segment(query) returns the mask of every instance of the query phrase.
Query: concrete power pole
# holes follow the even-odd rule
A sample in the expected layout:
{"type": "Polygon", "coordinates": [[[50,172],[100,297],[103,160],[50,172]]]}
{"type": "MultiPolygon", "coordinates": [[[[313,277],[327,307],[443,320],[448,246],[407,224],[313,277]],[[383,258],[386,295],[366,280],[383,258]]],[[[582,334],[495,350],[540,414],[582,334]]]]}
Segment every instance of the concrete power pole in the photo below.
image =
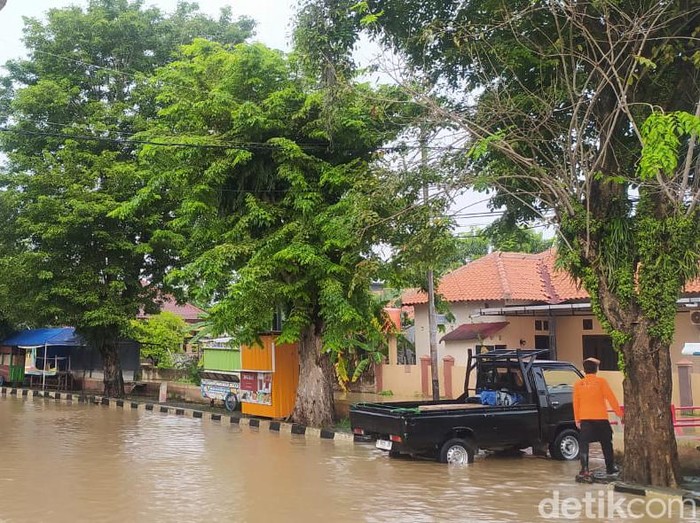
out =
{"type": "MultiPolygon", "coordinates": [[[[437,402],[440,398],[439,391],[438,360],[437,331],[437,318],[435,304],[434,275],[431,266],[427,272],[428,308],[429,341],[431,364],[432,392],[432,399],[437,402]]],[[[424,174],[427,167],[427,149],[425,132],[421,131],[420,141],[421,147],[421,167],[424,174]]],[[[424,181],[423,188],[423,199],[426,206],[429,204],[429,194],[428,183],[424,181]]]]}

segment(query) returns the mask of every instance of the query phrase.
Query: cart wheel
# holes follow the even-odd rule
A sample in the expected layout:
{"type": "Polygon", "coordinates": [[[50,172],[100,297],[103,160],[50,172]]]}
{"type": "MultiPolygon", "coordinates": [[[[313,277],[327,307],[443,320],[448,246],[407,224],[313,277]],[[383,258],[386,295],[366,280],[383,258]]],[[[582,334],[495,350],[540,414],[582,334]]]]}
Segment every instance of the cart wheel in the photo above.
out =
{"type": "Polygon", "coordinates": [[[236,394],[230,393],[224,398],[224,404],[227,410],[231,412],[237,410],[240,404],[239,400],[236,394]]]}

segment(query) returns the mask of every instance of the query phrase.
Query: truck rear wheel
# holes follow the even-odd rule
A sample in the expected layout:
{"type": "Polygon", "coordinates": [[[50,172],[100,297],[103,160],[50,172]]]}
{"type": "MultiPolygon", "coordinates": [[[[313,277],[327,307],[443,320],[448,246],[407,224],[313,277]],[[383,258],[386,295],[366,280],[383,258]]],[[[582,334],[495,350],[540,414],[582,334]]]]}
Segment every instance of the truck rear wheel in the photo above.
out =
{"type": "Polygon", "coordinates": [[[470,440],[461,438],[453,438],[444,443],[440,450],[439,459],[440,463],[457,464],[470,464],[474,462],[474,458],[476,451],[476,447],[470,440]]]}
{"type": "Polygon", "coordinates": [[[550,445],[549,449],[551,457],[558,460],[576,460],[579,456],[579,432],[573,429],[566,429],[561,431],[550,445]]]}

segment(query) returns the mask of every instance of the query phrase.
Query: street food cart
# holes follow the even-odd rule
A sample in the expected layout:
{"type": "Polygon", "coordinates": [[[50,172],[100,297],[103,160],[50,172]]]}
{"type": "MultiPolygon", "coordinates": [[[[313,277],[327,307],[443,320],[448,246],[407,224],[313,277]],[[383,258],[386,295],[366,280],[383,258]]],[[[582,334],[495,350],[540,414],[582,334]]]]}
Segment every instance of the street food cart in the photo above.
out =
{"type": "Polygon", "coordinates": [[[240,348],[231,344],[231,338],[218,338],[204,341],[202,360],[204,369],[201,374],[201,392],[203,397],[210,399],[212,404],[216,401],[222,401],[227,410],[232,411],[237,410],[240,406],[239,392],[240,384],[241,352],[240,348]]]}
{"type": "Polygon", "coordinates": [[[260,336],[260,343],[241,346],[240,392],[239,397],[242,404],[241,410],[243,414],[274,418],[285,418],[291,414],[294,408],[299,375],[298,344],[277,344],[278,333],[265,333],[260,336]]]}

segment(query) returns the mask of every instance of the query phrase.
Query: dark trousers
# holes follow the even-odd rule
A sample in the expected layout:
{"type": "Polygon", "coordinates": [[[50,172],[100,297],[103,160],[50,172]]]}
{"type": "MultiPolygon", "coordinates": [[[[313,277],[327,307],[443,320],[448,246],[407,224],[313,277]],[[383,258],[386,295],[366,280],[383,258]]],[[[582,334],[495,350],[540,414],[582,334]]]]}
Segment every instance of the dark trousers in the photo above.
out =
{"type": "Polygon", "coordinates": [[[588,469],[589,444],[592,442],[600,442],[604,457],[607,473],[613,473],[614,469],[614,457],[612,440],[613,434],[611,426],[608,420],[582,420],[579,438],[580,452],[581,462],[583,471],[588,469]]]}

